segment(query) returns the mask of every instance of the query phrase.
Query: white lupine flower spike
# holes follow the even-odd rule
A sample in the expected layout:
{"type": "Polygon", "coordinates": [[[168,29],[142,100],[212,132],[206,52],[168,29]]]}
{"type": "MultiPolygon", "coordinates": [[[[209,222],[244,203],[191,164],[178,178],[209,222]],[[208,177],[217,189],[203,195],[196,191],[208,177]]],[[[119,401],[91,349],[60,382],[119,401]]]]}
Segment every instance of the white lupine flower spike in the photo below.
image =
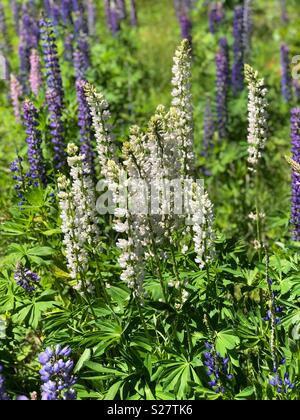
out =
{"type": "Polygon", "coordinates": [[[245,67],[245,78],[247,82],[249,91],[248,98],[248,124],[249,122],[248,131],[248,163],[250,171],[255,172],[261,156],[261,153],[265,146],[268,134],[268,130],[267,119],[268,119],[267,108],[268,104],[266,99],[267,91],[264,84],[264,79],[260,79],[257,72],[250,66],[246,64],[245,67]]]}

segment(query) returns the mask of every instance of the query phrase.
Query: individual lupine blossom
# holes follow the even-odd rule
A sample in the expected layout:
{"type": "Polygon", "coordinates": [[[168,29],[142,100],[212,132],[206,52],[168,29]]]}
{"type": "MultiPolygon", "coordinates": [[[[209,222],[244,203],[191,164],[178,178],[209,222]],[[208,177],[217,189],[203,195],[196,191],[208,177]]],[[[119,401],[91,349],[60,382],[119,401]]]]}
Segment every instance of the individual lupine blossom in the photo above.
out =
{"type": "Polygon", "coordinates": [[[30,71],[29,80],[32,93],[37,96],[39,93],[40,88],[42,83],[41,76],[41,72],[39,55],[37,50],[36,49],[32,49],[30,57],[30,71]]]}
{"type": "Polygon", "coordinates": [[[73,374],[74,362],[70,358],[72,351],[70,347],[62,347],[58,345],[54,349],[49,347],[44,352],[39,355],[39,361],[42,367],[40,371],[40,376],[43,383],[42,386],[42,400],[76,400],[76,392],[73,387],[76,383],[76,378],[73,374]]]}
{"type": "Polygon", "coordinates": [[[3,374],[3,367],[4,366],[0,365],[0,401],[1,401],[9,400],[10,399],[6,391],[5,382],[5,378],[3,374]]]}
{"type": "Polygon", "coordinates": [[[22,87],[20,83],[14,74],[11,74],[10,79],[10,94],[14,112],[15,117],[18,123],[22,122],[21,121],[21,100],[23,93],[22,87]]]}
{"type": "Polygon", "coordinates": [[[199,183],[193,183],[192,188],[192,196],[190,200],[190,206],[192,226],[191,227],[195,253],[196,253],[195,261],[199,266],[202,270],[212,258],[214,250],[213,239],[214,241],[213,224],[214,220],[213,207],[208,195],[203,186],[199,183]]]}
{"type": "Polygon", "coordinates": [[[85,155],[78,155],[78,148],[73,144],[68,144],[68,163],[70,170],[71,182],[63,176],[58,179],[60,205],[62,224],[62,229],[64,236],[63,242],[65,246],[66,252],[67,264],[70,271],[71,278],[81,280],[75,287],[80,289],[86,285],[81,283],[82,279],[80,276],[84,274],[88,264],[88,254],[87,247],[95,248],[98,245],[99,233],[97,222],[95,187],[88,168],[84,162],[85,155]]]}
{"type": "Polygon", "coordinates": [[[32,102],[27,99],[24,103],[23,110],[24,112],[23,119],[26,130],[27,137],[26,140],[28,147],[28,155],[29,171],[26,175],[29,181],[30,185],[36,186],[45,186],[47,182],[46,175],[45,163],[42,150],[42,136],[41,132],[37,129],[38,123],[38,112],[32,102]]]}
{"type": "Polygon", "coordinates": [[[136,5],[136,1],[134,0],[130,0],[130,18],[131,26],[136,27],[137,27],[138,23],[137,9],[136,5]]]}
{"type": "Polygon", "coordinates": [[[204,364],[207,370],[207,374],[210,378],[208,385],[218,394],[225,394],[226,390],[222,383],[229,381],[233,379],[233,375],[229,373],[229,358],[224,358],[218,353],[216,351],[213,345],[207,342],[205,344],[206,352],[204,352],[204,364]]]}
{"type": "Polygon", "coordinates": [[[286,102],[290,102],[292,98],[292,81],[291,66],[289,54],[289,48],[284,44],[282,44],[281,47],[280,51],[281,59],[281,89],[282,95],[285,101],[286,102]]]}
{"type": "Polygon", "coordinates": [[[92,85],[86,83],[84,87],[91,114],[92,116],[93,126],[95,133],[96,144],[99,162],[100,162],[100,170],[102,175],[106,180],[107,176],[107,162],[112,159],[115,155],[115,149],[111,132],[111,125],[109,124],[109,120],[111,116],[109,109],[109,105],[107,101],[104,96],[96,91],[92,85]]]}
{"type": "Polygon", "coordinates": [[[204,122],[203,139],[202,156],[204,157],[208,157],[209,153],[212,149],[214,145],[213,142],[214,135],[215,131],[215,122],[213,112],[212,114],[211,104],[210,100],[207,100],[206,103],[204,115],[204,122]]]}
{"type": "Polygon", "coordinates": [[[221,3],[212,3],[209,8],[209,29],[211,33],[215,33],[217,31],[220,24],[223,20],[224,18],[224,14],[223,7],[221,3]]]}
{"type": "Polygon", "coordinates": [[[41,280],[38,274],[26,268],[22,263],[18,263],[14,274],[14,278],[18,286],[19,286],[25,290],[26,292],[31,293],[35,291],[37,285],[40,281],[41,280]]]}
{"type": "Polygon", "coordinates": [[[10,169],[12,173],[12,178],[15,183],[15,184],[14,188],[17,193],[17,195],[20,200],[19,205],[22,206],[24,201],[24,195],[26,191],[26,180],[22,164],[23,160],[22,158],[18,156],[10,165],[10,169]]]}
{"type": "Polygon", "coordinates": [[[227,134],[228,104],[229,75],[229,59],[227,39],[226,38],[222,38],[219,43],[220,47],[216,55],[216,101],[217,121],[218,127],[219,139],[225,139],[227,134]]]}
{"type": "Polygon", "coordinates": [[[193,141],[193,113],[191,93],[191,50],[188,40],[183,40],[181,44],[175,52],[173,70],[172,68],[173,75],[172,84],[173,88],[172,93],[172,105],[176,110],[179,116],[178,123],[176,127],[177,135],[177,147],[180,152],[181,174],[184,177],[188,175],[192,172],[194,164],[193,141]]]}
{"type": "Polygon", "coordinates": [[[51,22],[47,20],[41,19],[40,23],[42,47],[46,72],[47,87],[46,94],[46,98],[49,114],[50,122],[51,140],[53,147],[54,154],[53,158],[56,169],[64,167],[66,161],[65,146],[63,135],[64,131],[62,120],[63,98],[63,91],[62,80],[58,57],[57,50],[56,41],[51,22]]]}
{"type": "MultiPolygon", "coordinates": [[[[300,241],[300,174],[296,170],[292,169],[292,173],[291,192],[292,196],[291,213],[291,222],[293,226],[293,239],[296,241],[300,241]]],[[[292,154],[292,159],[296,164],[300,164],[300,108],[293,108],[291,111],[291,132],[292,154]]]]}
{"type": "Polygon", "coordinates": [[[252,19],[252,1],[254,0],[244,0],[243,21],[244,30],[243,31],[243,40],[244,56],[244,60],[245,60],[249,59],[251,46],[252,26],[253,26],[252,19]]]}
{"type": "Polygon", "coordinates": [[[267,108],[268,104],[266,99],[267,91],[264,84],[264,79],[259,79],[258,72],[253,70],[249,65],[245,65],[245,78],[247,82],[249,91],[248,96],[248,160],[249,170],[255,172],[261,155],[261,151],[264,149],[267,138],[268,132],[267,117],[268,119],[267,108]]]}
{"type": "Polygon", "coordinates": [[[84,161],[89,169],[91,174],[95,173],[94,172],[94,154],[92,144],[92,140],[93,136],[92,131],[92,118],[90,112],[89,107],[85,93],[85,86],[86,82],[83,80],[76,80],[76,87],[78,107],[78,124],[80,131],[80,152],[84,157],[84,161]]]}
{"type": "Polygon", "coordinates": [[[232,77],[232,87],[234,95],[236,95],[243,89],[244,85],[244,45],[243,41],[244,37],[244,21],[243,23],[244,15],[244,10],[242,6],[236,6],[234,10],[233,33],[234,40],[233,49],[233,54],[232,77]]]}
{"type": "Polygon", "coordinates": [[[74,52],[74,57],[73,55],[76,79],[84,79],[86,75],[86,71],[87,71],[90,65],[89,49],[89,45],[87,36],[83,33],[81,33],[78,38],[77,42],[77,46],[74,52]]]}

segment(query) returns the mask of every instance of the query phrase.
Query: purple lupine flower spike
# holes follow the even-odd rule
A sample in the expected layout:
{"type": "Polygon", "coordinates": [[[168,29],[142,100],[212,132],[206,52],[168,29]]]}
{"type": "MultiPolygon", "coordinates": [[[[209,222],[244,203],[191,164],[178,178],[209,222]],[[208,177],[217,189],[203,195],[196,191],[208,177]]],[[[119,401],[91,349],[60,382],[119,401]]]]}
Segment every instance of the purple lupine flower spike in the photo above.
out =
{"type": "Polygon", "coordinates": [[[41,33],[41,37],[44,60],[46,71],[47,86],[46,97],[50,119],[51,142],[52,142],[54,154],[54,162],[56,169],[60,169],[65,166],[66,160],[65,145],[63,136],[64,130],[62,121],[63,99],[63,91],[62,80],[58,57],[57,51],[56,40],[51,22],[48,20],[41,19],[40,23],[41,33]]]}
{"type": "Polygon", "coordinates": [[[223,385],[224,381],[229,381],[233,379],[233,375],[229,373],[229,358],[224,358],[218,353],[216,351],[213,345],[209,343],[205,343],[206,350],[204,353],[204,367],[205,365],[207,370],[207,374],[210,380],[209,379],[208,385],[213,389],[215,393],[220,394],[221,392],[223,395],[226,391],[223,385]]]}
{"type": "MultiPolygon", "coordinates": [[[[300,242],[300,175],[294,170],[292,170],[292,182],[291,186],[292,194],[291,219],[291,223],[294,225],[293,232],[293,239],[300,242]]],[[[300,108],[295,108],[291,110],[291,132],[292,154],[292,158],[296,163],[300,164],[300,108]]]]}
{"type": "MultiPolygon", "coordinates": [[[[2,3],[0,0],[0,34],[3,38],[3,43],[5,44],[8,40],[7,33],[6,16],[5,18],[4,8],[2,3]]],[[[4,47],[6,46],[4,45],[3,45],[4,47]]]]}
{"type": "Polygon", "coordinates": [[[211,107],[211,103],[210,100],[206,100],[206,103],[204,115],[204,123],[203,142],[203,146],[202,153],[201,153],[203,157],[208,157],[210,151],[213,147],[213,141],[215,130],[215,123],[214,118],[211,107]]]}
{"type": "Polygon", "coordinates": [[[73,59],[76,79],[84,79],[87,71],[90,65],[89,48],[88,39],[86,35],[82,33],[81,33],[78,39],[77,43],[77,47],[74,53],[73,59]]]}
{"type": "Polygon", "coordinates": [[[19,206],[22,206],[25,200],[24,195],[26,191],[26,181],[24,173],[22,164],[23,160],[19,155],[16,160],[11,163],[10,168],[10,169],[12,173],[12,178],[15,184],[14,188],[16,192],[19,199],[20,199],[19,206]]]}
{"type": "Polygon", "coordinates": [[[82,33],[88,34],[88,25],[86,17],[85,9],[83,4],[81,0],[80,2],[76,2],[76,6],[74,8],[75,19],[74,20],[74,28],[75,34],[80,35],[78,34],[82,33]]]}
{"type": "Polygon", "coordinates": [[[222,38],[219,43],[220,47],[216,55],[216,100],[217,120],[219,139],[223,139],[226,138],[227,132],[227,118],[228,114],[227,105],[228,98],[229,80],[229,56],[227,40],[226,38],[222,38]]]}
{"type": "Polygon", "coordinates": [[[243,22],[243,17],[244,15],[242,6],[237,6],[234,10],[233,34],[234,38],[233,50],[234,60],[233,58],[232,77],[232,86],[234,95],[236,95],[243,89],[244,83],[244,59],[243,36],[244,27],[243,22]]]}
{"type": "Polygon", "coordinates": [[[244,0],[244,12],[243,21],[244,25],[243,38],[244,58],[245,57],[244,61],[249,58],[250,54],[251,44],[251,39],[253,27],[252,18],[252,0],[244,0]]]}
{"type": "Polygon", "coordinates": [[[43,3],[43,9],[45,14],[47,18],[51,18],[52,16],[52,11],[51,0],[44,0],[43,3]]]}
{"type": "Polygon", "coordinates": [[[72,373],[74,366],[74,362],[70,359],[71,351],[70,347],[61,348],[61,346],[58,346],[54,349],[50,348],[46,348],[45,352],[39,355],[39,361],[42,366],[40,373],[41,379],[43,383],[42,388],[42,400],[76,400],[76,393],[73,387],[76,383],[76,378],[72,373]]]}
{"type": "Polygon", "coordinates": [[[64,40],[64,59],[67,61],[71,62],[73,58],[74,51],[73,46],[74,37],[73,33],[66,33],[64,40]]]}
{"type": "Polygon", "coordinates": [[[28,100],[26,100],[23,107],[24,113],[23,118],[27,136],[28,152],[29,172],[27,173],[27,177],[31,185],[36,186],[45,186],[47,182],[46,175],[45,164],[42,149],[42,137],[41,132],[37,129],[38,121],[38,112],[33,103],[28,100]]]}
{"type": "Polygon", "coordinates": [[[78,125],[80,129],[80,138],[81,146],[80,148],[81,154],[85,156],[84,160],[89,170],[89,173],[94,173],[94,154],[91,142],[93,137],[92,123],[92,119],[86,97],[84,88],[86,83],[84,80],[76,80],[76,87],[78,107],[78,125]]]}
{"type": "Polygon", "coordinates": [[[289,22],[289,18],[288,16],[287,9],[286,0],[280,0],[281,15],[281,19],[282,23],[284,23],[285,24],[289,22]]]}
{"type": "Polygon", "coordinates": [[[96,12],[96,8],[95,5],[94,0],[88,0],[87,3],[88,24],[88,31],[89,35],[94,35],[95,33],[96,12]]]}
{"type": "Polygon", "coordinates": [[[29,80],[32,93],[37,96],[42,83],[41,76],[40,61],[38,52],[36,49],[32,49],[30,57],[30,71],[29,80]]]}
{"type": "Polygon", "coordinates": [[[73,5],[72,4],[72,0],[62,0],[61,3],[61,17],[63,22],[66,26],[71,23],[72,23],[72,9],[73,5]]]}
{"type": "Polygon", "coordinates": [[[13,107],[16,120],[19,124],[21,121],[21,100],[23,93],[22,87],[15,75],[11,74],[10,79],[10,94],[13,107]]]}
{"type": "Polygon", "coordinates": [[[212,3],[209,8],[209,29],[211,33],[213,33],[217,32],[218,28],[218,27],[224,18],[224,13],[223,8],[221,3],[212,3]]]}
{"type": "Polygon", "coordinates": [[[27,293],[31,293],[35,291],[36,289],[36,285],[40,282],[40,278],[38,274],[33,272],[25,267],[24,266],[23,264],[19,262],[16,267],[15,273],[14,274],[14,278],[18,286],[22,287],[27,293]]]}
{"type": "Polygon", "coordinates": [[[8,400],[10,399],[6,391],[5,382],[5,378],[3,374],[3,367],[4,366],[0,365],[0,401],[8,400]]]}
{"type": "Polygon", "coordinates": [[[119,18],[117,6],[114,0],[105,0],[105,9],[107,26],[113,35],[116,35],[117,33],[120,29],[120,20],[119,18]]]}
{"type": "Polygon", "coordinates": [[[134,0],[130,0],[130,18],[131,26],[136,27],[137,27],[138,23],[137,10],[136,5],[136,1],[134,0]]]}
{"type": "Polygon", "coordinates": [[[11,7],[13,15],[14,22],[16,33],[19,34],[20,28],[20,9],[19,5],[18,0],[11,0],[11,7]]]}
{"type": "Polygon", "coordinates": [[[182,12],[179,19],[180,23],[181,31],[181,35],[183,39],[187,39],[191,44],[192,41],[192,34],[191,36],[192,25],[191,21],[187,14],[184,12],[182,12]]]}
{"type": "Polygon", "coordinates": [[[19,55],[20,67],[20,77],[23,88],[25,92],[28,92],[28,81],[30,69],[30,54],[32,49],[38,49],[39,33],[37,24],[34,18],[30,14],[25,4],[24,4],[22,8],[22,17],[20,31],[19,55]]]}
{"type": "Polygon", "coordinates": [[[126,18],[127,13],[126,11],[126,7],[125,0],[116,0],[116,4],[118,12],[119,18],[121,20],[127,19],[126,18]]]}
{"type": "Polygon", "coordinates": [[[289,49],[286,44],[282,44],[281,47],[280,53],[281,57],[281,87],[282,95],[284,99],[285,102],[290,102],[292,98],[292,81],[291,66],[289,53],[289,49]]]}
{"type": "Polygon", "coordinates": [[[23,88],[26,92],[26,87],[30,66],[27,46],[23,32],[22,28],[21,30],[19,44],[18,52],[19,56],[19,67],[20,79],[22,83],[23,88]]]}

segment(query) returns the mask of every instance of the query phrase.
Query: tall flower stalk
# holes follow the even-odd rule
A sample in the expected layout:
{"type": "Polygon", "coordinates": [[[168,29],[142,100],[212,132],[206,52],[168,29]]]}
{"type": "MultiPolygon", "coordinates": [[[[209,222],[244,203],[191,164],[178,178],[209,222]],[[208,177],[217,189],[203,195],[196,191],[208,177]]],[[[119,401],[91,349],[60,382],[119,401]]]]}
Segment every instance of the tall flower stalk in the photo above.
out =
{"type": "MultiPolygon", "coordinates": [[[[293,239],[300,242],[300,174],[293,167],[292,172],[292,178],[291,189],[292,195],[291,218],[291,222],[293,226],[293,239]]],[[[291,111],[291,132],[292,154],[292,158],[295,163],[300,165],[300,108],[293,108],[291,111]]]]}
{"type": "Polygon", "coordinates": [[[290,102],[292,98],[292,76],[291,69],[290,56],[289,49],[286,44],[282,44],[281,47],[280,51],[281,61],[281,89],[283,98],[285,102],[290,102]]]}
{"type": "Polygon", "coordinates": [[[245,65],[245,76],[248,86],[248,130],[248,160],[249,170],[255,172],[261,156],[261,152],[264,148],[267,140],[268,129],[267,122],[267,108],[268,104],[266,99],[267,91],[264,84],[264,79],[260,79],[257,71],[255,71],[249,65],[245,65]]]}
{"type": "Polygon", "coordinates": [[[221,3],[219,3],[213,2],[209,7],[209,29],[211,33],[213,33],[217,32],[219,26],[224,18],[224,13],[223,8],[221,3]]]}
{"type": "Polygon", "coordinates": [[[28,160],[30,168],[26,178],[30,179],[30,183],[34,186],[45,186],[47,181],[46,174],[45,163],[42,150],[42,137],[41,132],[37,129],[38,123],[38,112],[33,103],[28,100],[26,100],[23,107],[24,113],[24,125],[26,129],[28,149],[28,160]]]}
{"type": "Polygon", "coordinates": [[[137,27],[138,23],[137,9],[136,4],[136,0],[130,0],[130,18],[131,26],[136,27],[137,27]]]}
{"type": "Polygon", "coordinates": [[[234,95],[236,95],[243,89],[244,83],[244,21],[244,8],[241,6],[236,6],[234,10],[233,33],[234,40],[233,49],[233,55],[232,78],[232,86],[234,95]]]}
{"type": "Polygon", "coordinates": [[[21,85],[18,80],[14,74],[11,74],[10,79],[10,94],[14,112],[15,117],[17,122],[20,123],[21,121],[21,99],[23,95],[23,90],[21,85]]]}
{"type": "Polygon", "coordinates": [[[219,50],[216,55],[216,101],[217,119],[218,127],[219,139],[223,139],[226,138],[227,132],[228,106],[229,75],[229,57],[227,39],[222,37],[219,44],[220,45],[219,50]]]}
{"type": "Polygon", "coordinates": [[[251,47],[251,39],[253,27],[252,16],[252,4],[253,0],[244,0],[243,21],[244,30],[243,31],[243,44],[245,61],[249,60],[251,47]]]}
{"type": "Polygon", "coordinates": [[[184,177],[190,174],[193,170],[194,163],[193,140],[193,113],[191,93],[191,50],[188,40],[183,40],[181,44],[175,52],[173,70],[172,68],[173,75],[172,84],[173,88],[172,93],[172,105],[178,114],[179,116],[178,123],[176,128],[177,132],[177,146],[180,153],[181,171],[182,176],[184,177]]]}
{"type": "Polygon", "coordinates": [[[80,148],[80,152],[84,157],[84,162],[88,167],[92,175],[94,172],[94,153],[92,145],[93,134],[92,131],[92,119],[89,107],[85,93],[85,88],[86,82],[83,80],[76,80],[76,87],[78,107],[78,124],[80,131],[80,142],[81,144],[80,148]]]}
{"type": "Polygon", "coordinates": [[[56,40],[51,22],[48,20],[41,19],[40,24],[42,47],[46,72],[45,73],[47,85],[46,94],[46,99],[48,107],[50,123],[51,140],[53,149],[53,156],[55,168],[60,169],[64,167],[66,162],[65,144],[63,135],[64,129],[62,121],[63,99],[63,89],[61,73],[58,57],[56,42],[56,40]]]}
{"type": "Polygon", "coordinates": [[[39,93],[40,88],[42,83],[41,76],[41,72],[39,55],[37,50],[36,49],[32,49],[30,56],[30,73],[29,77],[30,87],[33,94],[37,96],[39,93]]]}
{"type": "Polygon", "coordinates": [[[210,152],[213,148],[214,144],[213,145],[213,141],[215,130],[215,123],[214,116],[212,111],[211,104],[210,100],[207,99],[206,102],[204,114],[204,120],[203,141],[202,156],[204,157],[208,157],[210,152]]]}
{"type": "MultiPolygon", "coordinates": [[[[76,288],[80,290],[87,291],[88,286],[85,277],[89,261],[89,248],[94,249],[98,248],[99,237],[99,233],[97,221],[96,208],[95,187],[88,168],[85,164],[83,155],[78,155],[78,148],[73,144],[68,144],[68,164],[70,168],[71,181],[62,175],[58,180],[59,191],[59,202],[61,213],[62,225],[62,229],[64,236],[63,242],[65,247],[67,263],[70,273],[71,278],[77,281],[76,288]]],[[[89,284],[91,292],[93,286],[89,284]]]]}
{"type": "Polygon", "coordinates": [[[97,151],[100,164],[100,170],[102,175],[106,180],[107,176],[107,162],[113,158],[115,154],[115,149],[113,139],[111,132],[111,128],[109,121],[111,116],[108,103],[105,98],[102,94],[97,92],[90,84],[86,83],[84,87],[85,93],[92,117],[93,125],[95,133],[97,151]]]}

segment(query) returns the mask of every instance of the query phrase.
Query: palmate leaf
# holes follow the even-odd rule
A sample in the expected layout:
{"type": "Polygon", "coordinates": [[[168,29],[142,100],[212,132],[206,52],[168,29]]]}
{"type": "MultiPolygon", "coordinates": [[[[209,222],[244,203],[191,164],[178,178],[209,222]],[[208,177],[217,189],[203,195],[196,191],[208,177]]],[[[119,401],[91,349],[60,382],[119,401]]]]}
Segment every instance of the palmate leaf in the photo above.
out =
{"type": "Polygon", "coordinates": [[[239,344],[240,340],[238,336],[234,335],[233,331],[229,329],[230,330],[224,330],[217,333],[216,344],[216,351],[220,353],[223,358],[226,354],[228,350],[232,350],[233,349],[239,344]]]}

